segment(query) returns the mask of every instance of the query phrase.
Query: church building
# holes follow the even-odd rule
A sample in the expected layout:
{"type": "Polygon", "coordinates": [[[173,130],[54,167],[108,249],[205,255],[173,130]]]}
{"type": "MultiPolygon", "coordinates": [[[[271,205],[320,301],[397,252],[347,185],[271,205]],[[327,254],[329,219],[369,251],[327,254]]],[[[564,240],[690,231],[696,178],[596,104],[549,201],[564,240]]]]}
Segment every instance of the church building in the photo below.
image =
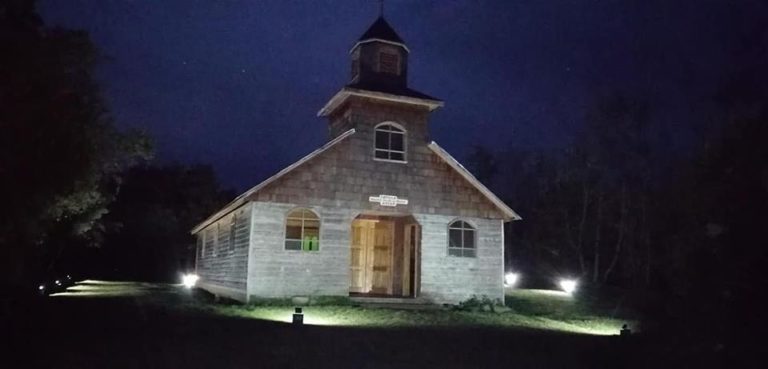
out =
{"type": "Polygon", "coordinates": [[[304,296],[349,296],[353,298],[399,301],[406,299],[427,303],[457,303],[474,295],[504,300],[504,223],[521,218],[482,184],[446,151],[428,137],[430,113],[444,105],[441,100],[408,87],[409,48],[383,17],[379,17],[351,48],[351,81],[339,90],[317,113],[328,121],[329,140],[326,144],[252,188],[195,227],[191,233],[197,237],[196,272],[200,278],[197,286],[214,294],[245,302],[253,299],[304,296]]]}

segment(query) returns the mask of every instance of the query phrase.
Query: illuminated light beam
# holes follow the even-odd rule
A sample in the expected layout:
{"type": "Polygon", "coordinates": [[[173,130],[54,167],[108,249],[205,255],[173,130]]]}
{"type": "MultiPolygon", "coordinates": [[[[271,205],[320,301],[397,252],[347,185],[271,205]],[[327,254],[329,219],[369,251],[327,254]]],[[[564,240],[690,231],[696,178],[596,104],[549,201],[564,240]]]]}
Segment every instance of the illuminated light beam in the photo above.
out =
{"type": "Polygon", "coordinates": [[[573,294],[578,286],[578,282],[576,280],[572,279],[564,279],[560,280],[559,284],[562,290],[568,294],[573,294]]]}
{"type": "Polygon", "coordinates": [[[184,274],[182,278],[182,283],[186,288],[190,289],[194,287],[199,279],[199,276],[195,274],[184,274]]]}
{"type": "Polygon", "coordinates": [[[512,287],[516,285],[519,279],[519,274],[515,273],[507,273],[504,278],[505,286],[510,287],[512,287]]]}

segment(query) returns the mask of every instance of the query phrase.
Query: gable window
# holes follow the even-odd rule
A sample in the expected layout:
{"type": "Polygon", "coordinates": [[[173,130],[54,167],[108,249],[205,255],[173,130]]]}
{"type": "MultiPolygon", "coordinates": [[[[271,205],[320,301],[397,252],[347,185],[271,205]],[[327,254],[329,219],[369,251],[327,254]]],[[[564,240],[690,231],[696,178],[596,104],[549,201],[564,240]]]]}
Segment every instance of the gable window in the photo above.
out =
{"type": "Polygon", "coordinates": [[[450,224],[449,227],[448,254],[452,256],[467,257],[476,257],[476,232],[475,228],[465,221],[457,220],[450,224]]]}
{"type": "Polygon", "coordinates": [[[391,123],[382,123],[375,127],[375,141],[374,158],[378,159],[405,162],[405,130],[391,123]]]}
{"type": "Polygon", "coordinates": [[[394,53],[388,52],[379,52],[379,73],[385,73],[399,75],[399,67],[400,61],[399,55],[394,53]]]}
{"type": "Polygon", "coordinates": [[[320,219],[314,212],[308,209],[294,209],[288,215],[286,220],[285,243],[285,250],[319,251],[319,237],[320,219]]]}

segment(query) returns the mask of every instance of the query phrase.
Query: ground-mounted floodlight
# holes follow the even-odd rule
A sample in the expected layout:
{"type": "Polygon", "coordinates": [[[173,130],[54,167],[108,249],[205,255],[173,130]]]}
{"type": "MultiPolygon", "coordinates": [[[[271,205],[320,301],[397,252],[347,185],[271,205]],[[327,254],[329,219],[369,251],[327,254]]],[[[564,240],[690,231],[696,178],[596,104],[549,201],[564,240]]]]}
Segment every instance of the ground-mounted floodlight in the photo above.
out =
{"type": "Polygon", "coordinates": [[[620,336],[627,336],[631,335],[632,332],[628,325],[629,324],[623,324],[620,331],[620,336]]]}
{"type": "Polygon", "coordinates": [[[182,278],[182,283],[185,287],[190,289],[194,287],[199,279],[199,276],[195,274],[184,274],[182,278]]]}
{"type": "Polygon", "coordinates": [[[302,325],[304,316],[303,315],[303,311],[302,307],[295,307],[294,312],[292,318],[292,323],[295,325],[302,325]]]}
{"type": "Polygon", "coordinates": [[[516,285],[520,276],[516,273],[507,273],[504,278],[504,282],[506,287],[512,287],[516,285]]]}
{"type": "Polygon", "coordinates": [[[564,279],[560,280],[559,284],[562,290],[568,294],[572,294],[576,289],[578,284],[577,280],[571,279],[564,279]]]}

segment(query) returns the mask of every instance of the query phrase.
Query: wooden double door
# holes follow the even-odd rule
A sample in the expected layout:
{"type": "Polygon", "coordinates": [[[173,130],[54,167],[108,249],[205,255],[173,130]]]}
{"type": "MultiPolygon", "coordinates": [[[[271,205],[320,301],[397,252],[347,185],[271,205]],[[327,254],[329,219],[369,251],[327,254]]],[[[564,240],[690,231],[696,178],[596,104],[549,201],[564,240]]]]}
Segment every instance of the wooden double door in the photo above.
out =
{"type": "Polygon", "coordinates": [[[377,295],[412,296],[413,287],[416,282],[415,262],[416,248],[415,225],[405,224],[401,221],[366,219],[356,219],[352,224],[350,263],[350,292],[355,293],[377,295]]]}

